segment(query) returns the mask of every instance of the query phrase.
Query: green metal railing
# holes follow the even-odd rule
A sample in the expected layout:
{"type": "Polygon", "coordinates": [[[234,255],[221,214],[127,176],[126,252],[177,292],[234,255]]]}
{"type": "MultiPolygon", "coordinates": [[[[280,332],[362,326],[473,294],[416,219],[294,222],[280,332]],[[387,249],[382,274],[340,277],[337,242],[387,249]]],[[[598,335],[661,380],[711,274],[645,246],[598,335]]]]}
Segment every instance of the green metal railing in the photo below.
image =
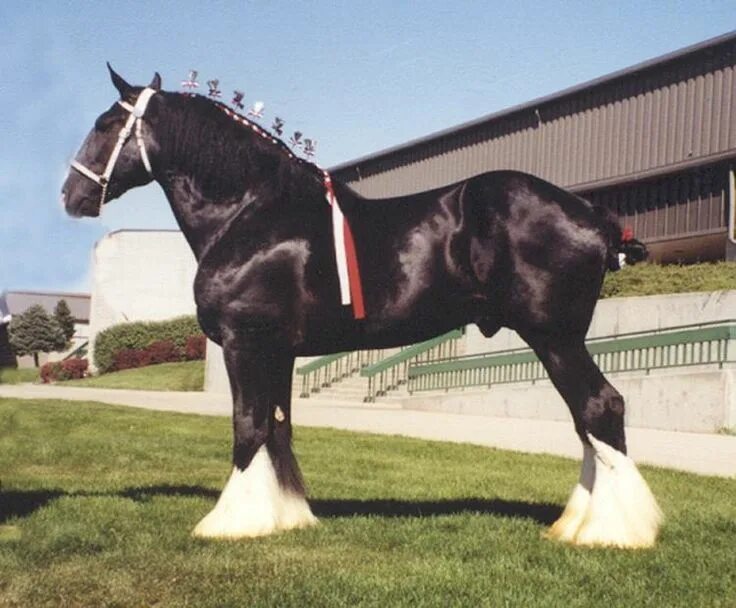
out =
{"type": "MultiPolygon", "coordinates": [[[[587,348],[595,362],[603,372],[648,371],[657,369],[703,365],[719,365],[736,361],[729,356],[729,342],[736,339],[736,320],[728,320],[709,323],[680,326],[647,332],[635,332],[592,339],[586,342],[587,348]]],[[[512,349],[493,353],[445,359],[426,364],[412,364],[408,370],[408,389],[410,393],[421,391],[442,390],[520,382],[533,382],[548,378],[545,369],[531,349],[512,349]]]]}
{"type": "Polygon", "coordinates": [[[307,398],[313,393],[317,393],[337,382],[358,372],[363,368],[380,360],[384,356],[385,350],[380,350],[342,352],[321,357],[301,366],[294,371],[301,377],[301,387],[300,398],[307,398]]]}
{"type": "Polygon", "coordinates": [[[89,341],[87,340],[81,344],[68,354],[64,358],[64,360],[76,357],[82,357],[86,356],[88,351],[89,341]]]}
{"type": "Polygon", "coordinates": [[[377,397],[384,396],[390,391],[396,389],[407,381],[408,368],[411,364],[448,358],[456,356],[458,339],[463,336],[463,329],[456,329],[437,337],[405,348],[398,352],[362,369],[360,375],[368,378],[368,387],[364,402],[375,402],[377,397]]]}

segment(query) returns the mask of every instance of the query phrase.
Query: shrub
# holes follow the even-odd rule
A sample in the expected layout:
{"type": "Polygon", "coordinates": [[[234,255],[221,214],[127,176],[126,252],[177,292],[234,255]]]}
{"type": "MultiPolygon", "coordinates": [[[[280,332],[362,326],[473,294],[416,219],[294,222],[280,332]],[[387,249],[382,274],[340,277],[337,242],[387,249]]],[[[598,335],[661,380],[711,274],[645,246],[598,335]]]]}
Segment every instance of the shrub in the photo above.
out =
{"type": "Polygon", "coordinates": [[[43,365],[40,372],[41,379],[45,383],[75,379],[80,379],[85,376],[88,368],[88,360],[81,358],[71,358],[66,360],[58,362],[50,362],[43,365]]]}
{"type": "Polygon", "coordinates": [[[205,359],[206,353],[206,337],[203,335],[198,335],[196,336],[191,336],[187,339],[185,347],[185,358],[188,360],[201,360],[205,359]]]}
{"type": "Polygon", "coordinates": [[[134,349],[141,350],[146,348],[152,343],[158,341],[171,341],[181,351],[185,350],[186,342],[189,337],[202,334],[201,330],[194,316],[185,316],[165,321],[124,323],[107,328],[97,335],[94,345],[94,362],[100,373],[112,371],[116,353],[124,349],[134,349]]]}
{"type": "Polygon", "coordinates": [[[59,375],[61,370],[61,366],[60,362],[48,362],[41,366],[40,371],[40,376],[43,383],[49,383],[56,380],[59,375]]]}
{"type": "Polygon", "coordinates": [[[85,358],[75,358],[77,357],[64,360],[61,365],[63,374],[70,376],[63,379],[81,379],[86,375],[88,368],[88,360],[85,358]]]}
{"type": "Polygon", "coordinates": [[[150,353],[143,349],[122,349],[115,353],[111,367],[106,371],[118,371],[146,366],[150,364],[150,353]]]}
{"type": "Polygon", "coordinates": [[[176,362],[182,360],[181,351],[171,340],[159,340],[150,344],[145,350],[148,354],[150,359],[150,364],[157,364],[169,362],[176,362]]]}

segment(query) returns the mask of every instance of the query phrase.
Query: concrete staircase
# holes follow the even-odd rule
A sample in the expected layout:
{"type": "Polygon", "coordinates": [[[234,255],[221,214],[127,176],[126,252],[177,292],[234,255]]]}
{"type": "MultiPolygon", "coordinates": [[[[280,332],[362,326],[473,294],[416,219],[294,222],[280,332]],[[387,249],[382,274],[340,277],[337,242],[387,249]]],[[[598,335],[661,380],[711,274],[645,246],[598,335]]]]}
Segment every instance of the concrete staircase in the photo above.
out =
{"type": "MultiPolygon", "coordinates": [[[[318,392],[313,392],[307,397],[301,397],[302,387],[302,376],[295,374],[293,382],[292,397],[292,403],[320,403],[328,405],[355,406],[371,407],[377,404],[390,408],[400,408],[403,401],[409,397],[405,383],[394,389],[389,390],[387,394],[378,396],[372,403],[366,403],[365,398],[368,394],[368,378],[361,376],[359,372],[354,372],[353,374],[338,381],[331,382],[330,386],[324,387],[318,392]]],[[[465,337],[455,340],[454,349],[455,357],[465,353],[465,337]]],[[[404,350],[402,348],[383,349],[380,357],[382,361],[404,350]]],[[[428,354],[430,356],[437,356],[437,352],[428,354]]]]}
{"type": "Polygon", "coordinates": [[[311,394],[308,398],[300,398],[301,379],[296,375],[292,392],[292,402],[307,405],[314,403],[345,406],[363,406],[368,407],[392,404],[399,408],[400,401],[408,395],[404,386],[381,398],[377,404],[368,404],[363,401],[367,393],[367,378],[363,377],[357,373],[338,382],[333,382],[331,386],[322,388],[320,392],[311,394]]]}

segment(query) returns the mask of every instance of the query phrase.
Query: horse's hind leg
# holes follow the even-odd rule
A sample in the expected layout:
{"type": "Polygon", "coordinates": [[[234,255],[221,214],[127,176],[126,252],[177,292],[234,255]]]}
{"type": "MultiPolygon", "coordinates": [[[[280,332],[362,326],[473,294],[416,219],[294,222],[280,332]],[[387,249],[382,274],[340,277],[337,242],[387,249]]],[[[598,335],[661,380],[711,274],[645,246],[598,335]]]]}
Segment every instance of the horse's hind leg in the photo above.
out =
{"type": "Polygon", "coordinates": [[[652,546],[656,539],[661,521],[661,512],[650,490],[631,459],[627,458],[624,425],[624,400],[602,374],[585,348],[583,336],[554,336],[532,334],[524,336],[537,353],[548,372],[552,381],[568,405],[573,416],[576,429],[583,442],[584,454],[580,478],[561,517],[550,529],[549,536],[579,545],[605,545],[636,548],[652,546]]]}
{"type": "Polygon", "coordinates": [[[233,471],[215,507],[194,529],[193,534],[200,537],[233,539],[266,535],[276,531],[308,526],[317,523],[304,497],[305,491],[297,464],[291,448],[291,428],[290,409],[292,369],[294,360],[287,350],[276,347],[278,340],[252,338],[244,342],[225,344],[224,354],[233,397],[233,471]]]}

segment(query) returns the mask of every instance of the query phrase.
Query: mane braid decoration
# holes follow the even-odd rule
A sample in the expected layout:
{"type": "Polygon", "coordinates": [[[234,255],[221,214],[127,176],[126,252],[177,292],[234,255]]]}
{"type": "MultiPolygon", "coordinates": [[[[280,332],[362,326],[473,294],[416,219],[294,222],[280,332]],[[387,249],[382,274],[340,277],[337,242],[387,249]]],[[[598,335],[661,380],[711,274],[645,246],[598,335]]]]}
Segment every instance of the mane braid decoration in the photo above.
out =
{"type": "Polygon", "coordinates": [[[210,103],[216,107],[237,123],[241,124],[263,139],[275,145],[292,160],[295,161],[322,179],[326,171],[313,162],[296,155],[284,141],[270,133],[270,132],[252,121],[245,116],[235,111],[221,101],[213,99],[194,93],[184,92],[179,94],[186,97],[203,99],[210,103]]]}

